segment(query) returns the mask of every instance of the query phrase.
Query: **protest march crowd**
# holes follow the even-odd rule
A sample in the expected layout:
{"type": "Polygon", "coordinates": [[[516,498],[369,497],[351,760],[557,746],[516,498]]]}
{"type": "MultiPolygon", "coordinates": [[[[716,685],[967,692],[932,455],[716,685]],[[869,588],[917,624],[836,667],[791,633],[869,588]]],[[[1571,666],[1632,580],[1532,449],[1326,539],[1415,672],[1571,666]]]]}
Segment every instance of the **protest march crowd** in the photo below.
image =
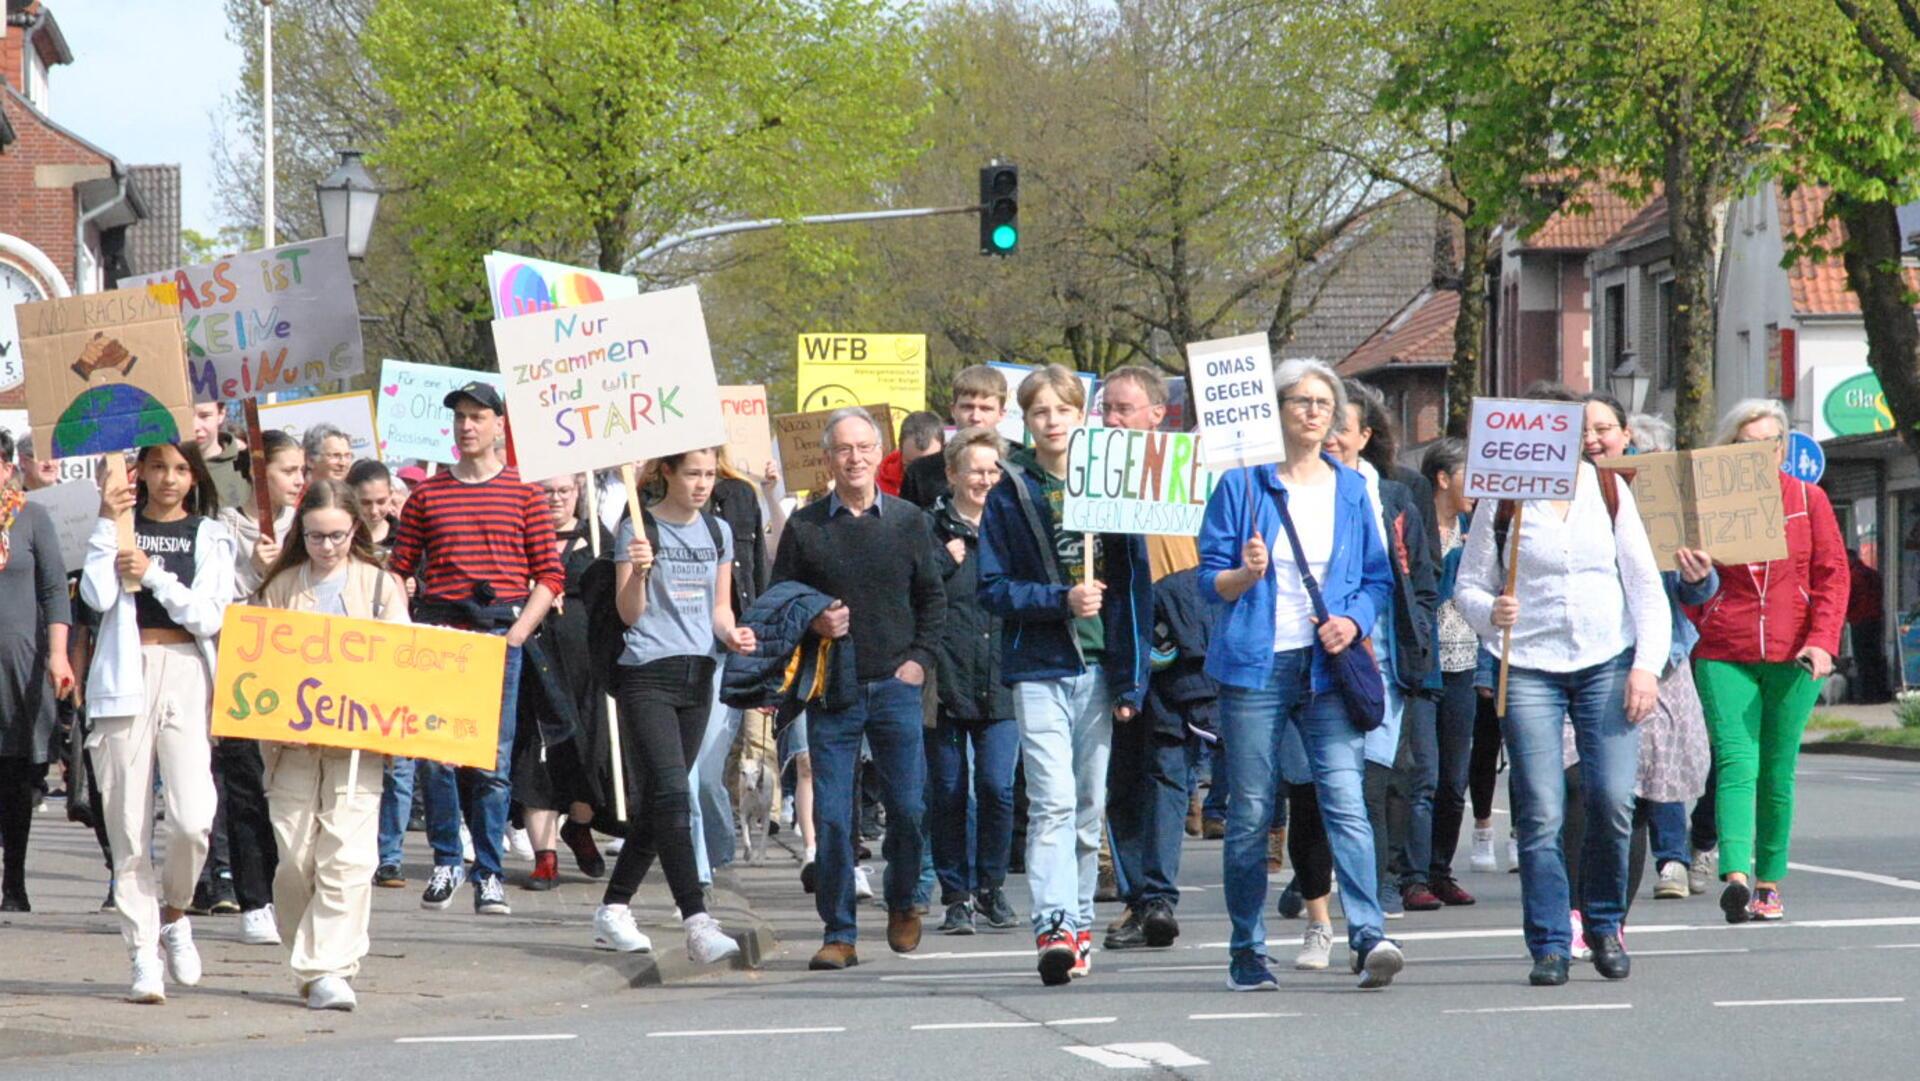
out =
{"type": "MultiPolygon", "coordinates": [[[[1231,943],[1224,979],[1233,991],[1278,990],[1267,920],[1270,877],[1291,866],[1276,915],[1305,922],[1291,968],[1319,971],[1335,963],[1334,892],[1345,923],[1345,962],[1361,988],[1387,988],[1407,960],[1389,921],[1473,902],[1455,862],[1465,832],[1471,871],[1518,871],[1532,985],[1564,985],[1574,960],[1615,981],[1630,975],[1625,930],[1650,852],[1660,900],[1717,890],[1726,921],[1782,920],[1799,738],[1836,651],[1848,595],[1848,558],[1822,489],[1774,470],[1784,543],[1776,558],[1728,563],[1686,546],[1657,557],[1621,458],[1671,450],[1672,428],[1606,397],[1543,384],[1505,406],[1556,419],[1573,451],[1552,499],[1474,499],[1474,441],[1441,439],[1404,464],[1381,395],[1317,362],[1261,356],[1256,417],[1276,423],[1275,453],[1226,463],[1190,495],[1198,535],[1074,529],[1084,478],[1082,427],[1158,431],[1169,407],[1164,377],[1142,366],[1107,372],[1094,390],[1058,364],[1033,369],[1013,387],[995,366],[964,367],[950,381],[950,416],[909,415],[896,435],[880,410],[839,407],[819,427],[828,483],[805,500],[783,495],[778,465],[745,474],[712,443],[527,483],[509,459],[509,393],[481,378],[449,389],[451,466],[358,461],[343,431],[235,433],[221,401],[194,405],[192,433],[129,453],[130,483],[104,483],[80,566],[68,566],[47,510],[24,496],[59,476],[45,441],[0,436],[0,830],[6,911],[29,912],[29,830],[40,795],[56,787],[96,833],[131,965],[130,1000],[153,1004],[202,980],[194,916],[234,911],[245,943],[281,946],[308,1007],[352,1010],[375,888],[421,887],[421,908],[508,916],[512,889],[550,890],[568,870],[606,883],[596,911],[580,913],[582,946],[648,952],[632,898],[657,861],[696,963],[723,961],[740,947],[708,910],[714,870],[766,841],[767,827],[796,830],[823,931],[813,970],[856,966],[862,900],[885,907],[887,948],[911,953],[924,934],[1031,933],[1039,979],[1057,986],[1091,975],[1096,950],[1164,949],[1180,937],[1178,879],[1187,838],[1219,838],[1231,943]],[[439,678],[487,694],[479,757],[405,757],[347,741],[367,707],[300,683],[300,720],[273,740],[227,736],[233,654],[279,639],[297,613],[353,622],[339,649],[435,627],[488,636],[494,661],[439,678]],[[280,609],[288,623],[238,642],[232,615],[280,609]],[[432,866],[406,866],[403,837],[423,825],[432,866]],[[1494,786],[1508,772],[1512,830],[1495,830],[1494,786]],[[1122,902],[1120,918],[1096,927],[1096,901],[1122,902]]],[[[1716,442],[1776,449],[1789,426],[1779,403],[1753,399],[1726,411],[1716,442]]],[[[414,719],[452,738],[470,716],[414,719]]],[[[693,408],[663,388],[650,405],[693,408]]]]}

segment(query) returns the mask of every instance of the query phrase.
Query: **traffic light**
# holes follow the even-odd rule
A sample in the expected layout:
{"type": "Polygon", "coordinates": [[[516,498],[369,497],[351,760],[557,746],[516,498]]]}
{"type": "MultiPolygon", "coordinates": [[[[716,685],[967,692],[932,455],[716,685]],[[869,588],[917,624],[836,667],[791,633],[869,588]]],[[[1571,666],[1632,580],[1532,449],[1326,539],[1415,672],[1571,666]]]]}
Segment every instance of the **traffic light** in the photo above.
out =
{"type": "Polygon", "coordinates": [[[980,169],[980,250],[982,254],[1009,256],[1017,250],[1019,242],[1018,215],[1018,166],[996,163],[980,169]]]}

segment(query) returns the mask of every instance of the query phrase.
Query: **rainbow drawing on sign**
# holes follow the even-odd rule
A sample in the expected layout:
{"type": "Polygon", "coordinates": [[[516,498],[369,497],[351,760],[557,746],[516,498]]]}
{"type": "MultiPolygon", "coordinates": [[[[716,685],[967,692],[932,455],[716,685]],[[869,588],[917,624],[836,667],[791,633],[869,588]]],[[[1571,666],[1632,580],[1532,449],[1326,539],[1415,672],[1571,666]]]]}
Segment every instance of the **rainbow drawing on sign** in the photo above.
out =
{"type": "Polygon", "coordinates": [[[573,272],[556,275],[551,282],[535,268],[525,263],[515,263],[500,276],[497,301],[499,311],[509,318],[562,307],[574,307],[606,300],[599,283],[583,273],[573,272]]]}

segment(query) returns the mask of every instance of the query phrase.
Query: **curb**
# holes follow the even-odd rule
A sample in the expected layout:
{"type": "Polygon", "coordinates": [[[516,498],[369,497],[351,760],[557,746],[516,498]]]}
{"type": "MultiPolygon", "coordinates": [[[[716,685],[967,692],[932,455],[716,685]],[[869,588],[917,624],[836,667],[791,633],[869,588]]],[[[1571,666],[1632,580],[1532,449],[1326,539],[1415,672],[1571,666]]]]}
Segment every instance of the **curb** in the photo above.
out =
{"type": "Polygon", "coordinates": [[[1920,747],[1906,747],[1855,741],[1839,741],[1823,740],[1803,744],[1800,750],[1804,754],[1847,755],[1895,761],[1920,762],[1920,747]]]}

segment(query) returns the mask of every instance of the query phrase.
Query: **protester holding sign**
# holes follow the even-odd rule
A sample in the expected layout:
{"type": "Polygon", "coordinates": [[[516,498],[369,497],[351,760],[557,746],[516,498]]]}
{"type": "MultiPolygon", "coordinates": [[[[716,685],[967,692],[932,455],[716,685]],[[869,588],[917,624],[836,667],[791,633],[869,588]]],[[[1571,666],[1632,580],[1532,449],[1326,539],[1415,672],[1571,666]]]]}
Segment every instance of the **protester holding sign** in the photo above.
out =
{"type": "Polygon", "coordinates": [[[1025,865],[1032,899],[1031,916],[1042,982],[1053,986],[1090,971],[1095,893],[1113,723],[1134,721],[1146,693],[1152,610],[1151,573],[1142,535],[1075,533],[1061,528],[1067,484],[1069,442],[1084,420],[1085,389],[1076,376],[1061,365],[1048,365],[1027,376],[1016,395],[1034,445],[1009,454],[1006,474],[988,497],[981,530],[979,584],[982,605],[1011,624],[1002,658],[1001,679],[1013,688],[1030,804],[1025,865]]]}
{"type": "Polygon", "coordinates": [[[261,587],[268,570],[278,557],[295,517],[295,507],[308,480],[307,457],[300,443],[284,432],[271,428],[262,432],[262,446],[255,451],[265,458],[266,490],[275,517],[270,535],[260,527],[258,503],[221,507],[220,520],[233,534],[236,544],[236,595],[242,598],[250,596],[261,587]]]}
{"type": "Polygon", "coordinates": [[[1228,758],[1229,804],[1223,863],[1227,906],[1232,924],[1228,987],[1248,991],[1278,989],[1268,966],[1263,908],[1267,885],[1267,839],[1283,727],[1297,725],[1306,749],[1346,913],[1352,969],[1368,989],[1386,987],[1405,963],[1399,945],[1385,937],[1373,848],[1377,844],[1363,798],[1365,718],[1354,716],[1334,689],[1330,658],[1358,647],[1390,613],[1392,577],[1364,477],[1322,451],[1335,426],[1346,419],[1346,392],[1339,377],[1318,361],[1291,360],[1275,372],[1285,444],[1284,462],[1227,471],[1210,499],[1199,543],[1202,591],[1228,606],[1218,618],[1206,669],[1221,685],[1221,740],[1228,758]],[[1282,546],[1280,559],[1269,558],[1269,538],[1282,546]]]}
{"type": "MultiPolygon", "coordinates": [[[[1514,824],[1519,838],[1525,935],[1534,963],[1529,979],[1536,986],[1564,985],[1573,946],[1569,912],[1576,907],[1584,916],[1584,936],[1597,970],[1608,979],[1626,979],[1631,965],[1618,935],[1627,900],[1627,855],[1640,736],[1637,726],[1656,706],[1658,676],[1666,666],[1671,634],[1669,611],[1650,544],[1627,484],[1578,462],[1572,500],[1531,499],[1520,513],[1505,500],[1482,500],[1476,511],[1456,585],[1455,604],[1484,641],[1497,642],[1511,628],[1509,706],[1503,728],[1513,769],[1514,824]],[[1571,896],[1566,861],[1559,842],[1565,804],[1562,729],[1570,715],[1579,754],[1587,828],[1580,864],[1580,897],[1571,896]],[[1525,602],[1504,592],[1509,561],[1514,561],[1525,602]]],[[[1533,400],[1578,402],[1566,388],[1543,384],[1528,395],[1533,400]]]]}
{"type": "MultiPolygon", "coordinates": [[[[290,963],[309,1009],[353,1010],[357,998],[350,983],[367,951],[373,875],[378,858],[379,772],[377,758],[362,775],[356,769],[360,752],[308,744],[273,742],[264,745],[266,792],[280,862],[273,880],[274,911],[280,935],[292,939],[290,963]]],[[[336,480],[314,481],[298,504],[297,527],[290,531],[258,595],[261,606],[410,624],[404,586],[382,569],[351,490],[336,480]]]]}
{"type": "Polygon", "coordinates": [[[25,885],[25,857],[39,781],[53,757],[58,700],[78,696],[67,653],[71,616],[64,563],[54,525],[45,509],[27,501],[24,493],[12,485],[15,447],[12,435],[0,430],[0,850],[4,850],[4,871],[0,875],[0,912],[31,912],[25,885]]]}
{"type": "Polygon", "coordinates": [[[111,486],[104,494],[80,586],[81,599],[102,615],[88,678],[91,733],[87,742],[96,765],[114,864],[115,900],[132,963],[131,1002],[157,1003],[165,1001],[160,952],[166,953],[166,977],[187,987],[199,983],[202,965],[184,909],[189,904],[204,861],[216,803],[210,763],[209,708],[214,642],[234,592],[234,545],[229,531],[212,517],[218,502],[196,444],[148,446],[140,451],[137,488],[111,486]],[[163,782],[168,838],[164,866],[157,872],[151,861],[156,769],[163,782]],[[135,547],[121,550],[115,520],[135,508],[135,547]],[[139,593],[127,592],[122,580],[139,582],[139,593]]]}
{"type": "MultiPolygon", "coordinates": [[[[1846,550],[1826,493],[1816,485],[1776,472],[1786,519],[1787,557],[1762,564],[1716,565],[1722,589],[1706,606],[1689,610],[1702,635],[1693,655],[1699,693],[1705,710],[1717,770],[1716,815],[1719,834],[1719,876],[1726,884],[1719,903],[1729,923],[1784,918],[1778,885],[1787,872],[1794,797],[1794,776],[1802,733],[1835,656],[1849,600],[1850,578],[1846,550]]],[[[1788,426],[1784,408],[1776,401],[1752,399],[1737,403],[1720,421],[1717,444],[1774,442],[1782,455],[1788,426]]]]}

